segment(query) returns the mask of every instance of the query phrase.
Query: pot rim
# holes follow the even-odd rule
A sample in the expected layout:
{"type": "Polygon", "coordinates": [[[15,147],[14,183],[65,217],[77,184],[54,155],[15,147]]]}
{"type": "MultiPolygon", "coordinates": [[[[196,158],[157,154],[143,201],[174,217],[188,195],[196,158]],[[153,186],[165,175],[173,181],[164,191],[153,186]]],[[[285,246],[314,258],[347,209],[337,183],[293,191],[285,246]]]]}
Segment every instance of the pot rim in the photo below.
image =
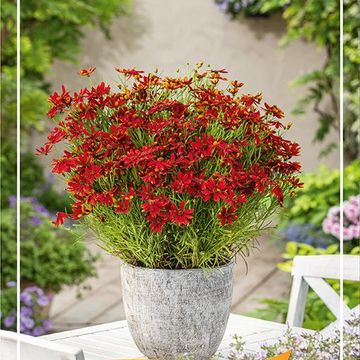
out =
{"type": "Polygon", "coordinates": [[[130,264],[122,260],[120,260],[121,266],[127,267],[135,269],[139,271],[151,271],[174,272],[178,272],[201,271],[225,270],[229,269],[233,267],[235,263],[235,259],[233,258],[228,264],[220,266],[209,268],[210,267],[198,268],[178,269],[155,268],[149,268],[130,264]]]}

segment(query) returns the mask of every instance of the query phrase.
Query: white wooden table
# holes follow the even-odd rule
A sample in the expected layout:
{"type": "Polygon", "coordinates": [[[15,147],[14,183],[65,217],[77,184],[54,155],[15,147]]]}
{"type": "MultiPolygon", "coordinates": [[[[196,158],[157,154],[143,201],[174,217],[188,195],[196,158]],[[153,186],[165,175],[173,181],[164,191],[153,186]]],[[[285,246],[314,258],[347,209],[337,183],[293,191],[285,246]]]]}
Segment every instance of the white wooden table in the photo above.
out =
{"type": "MultiPolygon", "coordinates": [[[[85,356],[85,360],[113,360],[135,358],[142,358],[143,356],[137,348],[131,337],[126,321],[119,321],[110,323],[43,336],[42,338],[47,340],[54,341],[82,349],[85,356]]],[[[272,342],[283,336],[288,327],[283,324],[232,314],[231,313],[225,335],[218,351],[225,355],[229,350],[233,335],[240,335],[245,342],[245,349],[252,351],[258,350],[263,342],[272,342]]],[[[300,328],[293,328],[294,333],[312,332],[311,331],[300,328]]]]}

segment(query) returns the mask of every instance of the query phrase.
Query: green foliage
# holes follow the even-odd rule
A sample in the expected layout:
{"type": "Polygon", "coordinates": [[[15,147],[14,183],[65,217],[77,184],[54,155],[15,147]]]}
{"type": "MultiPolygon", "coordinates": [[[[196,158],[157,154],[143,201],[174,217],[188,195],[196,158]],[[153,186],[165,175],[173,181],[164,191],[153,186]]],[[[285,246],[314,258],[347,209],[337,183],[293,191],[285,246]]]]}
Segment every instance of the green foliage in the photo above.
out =
{"type": "MultiPolygon", "coordinates": [[[[32,196],[36,197],[47,209],[54,212],[58,211],[69,210],[70,208],[70,199],[67,193],[61,193],[55,190],[53,185],[44,175],[44,171],[37,157],[33,154],[29,152],[21,153],[20,164],[20,172],[21,176],[20,187],[20,194],[25,197],[32,196]]],[[[16,194],[16,149],[15,144],[5,143],[3,147],[3,153],[0,158],[2,170],[0,177],[1,179],[1,207],[6,209],[9,205],[9,196],[16,194]]]]}
{"type": "MultiPolygon", "coordinates": [[[[55,229],[43,207],[32,200],[23,200],[21,207],[21,243],[20,248],[21,256],[20,263],[22,284],[33,283],[45,289],[50,289],[57,292],[65,285],[79,285],[87,278],[96,274],[94,266],[97,256],[92,255],[81,241],[79,234],[66,228],[55,229]]],[[[16,278],[16,236],[15,209],[11,208],[3,211],[1,219],[2,237],[3,248],[1,253],[2,269],[3,274],[1,287],[4,288],[6,282],[16,278]]]]}
{"type": "MultiPolygon", "coordinates": [[[[270,5],[266,6],[269,0],[262,0],[263,6],[260,12],[265,12],[275,6],[281,7],[285,5],[283,12],[283,16],[287,23],[287,34],[283,40],[283,45],[297,39],[303,39],[307,41],[314,42],[317,46],[325,48],[326,56],[326,60],[322,69],[313,71],[303,75],[294,81],[294,85],[307,86],[308,90],[306,95],[299,101],[294,111],[296,114],[303,114],[310,107],[318,114],[318,127],[314,137],[314,142],[322,142],[329,133],[331,129],[339,130],[339,84],[338,86],[340,68],[339,65],[339,52],[340,22],[339,5],[337,0],[324,1],[312,0],[289,0],[285,2],[282,0],[275,1],[271,0],[270,5]]],[[[336,143],[332,143],[322,150],[322,155],[325,155],[336,147],[336,143]]]]}
{"type": "Polygon", "coordinates": [[[345,153],[351,158],[355,158],[359,156],[360,148],[360,73],[359,31],[360,27],[360,11],[359,2],[352,0],[344,0],[344,34],[343,38],[344,44],[344,127],[344,139],[345,153]]]}
{"type": "MultiPolygon", "coordinates": [[[[285,207],[287,210],[280,213],[280,227],[282,228],[286,226],[291,222],[304,224],[309,223],[320,226],[325,218],[329,208],[338,205],[340,200],[339,196],[340,188],[340,171],[321,166],[317,172],[311,172],[304,174],[301,180],[304,184],[304,188],[297,190],[297,196],[287,200],[285,207]]],[[[344,168],[344,182],[343,187],[344,195],[344,199],[348,199],[351,195],[355,195],[359,192],[360,174],[360,170],[359,161],[355,161],[344,168]]]]}
{"type": "MultiPolygon", "coordinates": [[[[12,286],[14,287],[10,287],[2,288],[0,290],[0,306],[1,310],[0,315],[0,329],[6,330],[10,330],[5,325],[4,322],[7,316],[11,315],[15,316],[16,312],[17,304],[17,290],[16,286],[12,286]]],[[[16,331],[15,324],[14,324],[12,329],[11,330],[16,331]]]]}
{"type": "MultiPolygon", "coordinates": [[[[340,65],[340,5],[338,0],[321,1],[317,0],[254,0],[246,2],[239,0],[215,0],[221,4],[227,3],[225,11],[233,15],[242,14],[246,16],[256,16],[269,15],[277,11],[282,11],[283,17],[287,23],[287,33],[282,42],[283,46],[297,39],[302,39],[314,43],[325,50],[326,60],[322,68],[302,75],[293,82],[294,86],[307,86],[307,94],[299,100],[294,110],[295,114],[303,114],[307,109],[312,108],[318,116],[318,127],[314,137],[314,142],[323,142],[332,129],[339,131],[339,99],[340,65]]],[[[360,63],[358,30],[360,26],[360,3],[355,0],[344,0],[344,99],[345,103],[344,110],[344,147],[346,160],[352,160],[357,158],[359,154],[360,138],[359,126],[360,112],[360,96],[359,92],[360,84],[360,63]]],[[[323,149],[320,155],[325,155],[337,147],[337,142],[332,142],[323,149]]]]}
{"type": "MultiPolygon", "coordinates": [[[[47,109],[48,86],[44,79],[44,74],[51,66],[55,59],[75,61],[80,51],[80,41],[86,31],[92,26],[97,26],[109,36],[109,29],[113,18],[128,11],[130,6],[130,0],[55,0],[50,1],[26,1],[21,4],[21,37],[20,42],[21,54],[21,126],[26,131],[31,127],[39,130],[43,129],[42,119],[47,109]]],[[[2,69],[2,77],[7,81],[1,84],[7,95],[4,100],[5,118],[15,125],[15,97],[14,90],[16,86],[15,78],[16,74],[15,68],[16,64],[16,1],[3,1],[2,6],[2,41],[3,49],[1,57],[2,69]]]]}
{"type": "MultiPolygon", "coordinates": [[[[22,142],[26,143],[30,129],[43,130],[44,126],[42,121],[48,108],[47,102],[49,87],[44,78],[44,74],[51,66],[55,59],[75,61],[80,51],[80,41],[86,31],[92,26],[98,26],[108,35],[112,20],[115,16],[128,12],[131,0],[52,0],[50,1],[26,1],[21,4],[21,37],[20,41],[21,51],[21,104],[21,113],[20,122],[23,133],[22,142]]],[[[2,35],[1,70],[2,115],[1,124],[1,207],[7,207],[8,197],[16,193],[16,52],[16,0],[1,2],[1,30],[2,35]]],[[[38,163],[29,154],[25,154],[22,159],[22,168],[21,191],[23,195],[33,195],[31,189],[41,185],[43,174],[38,163]]],[[[67,197],[60,199],[52,187],[48,192],[40,195],[42,202],[50,208],[57,210],[67,208],[69,201],[67,197]]]]}

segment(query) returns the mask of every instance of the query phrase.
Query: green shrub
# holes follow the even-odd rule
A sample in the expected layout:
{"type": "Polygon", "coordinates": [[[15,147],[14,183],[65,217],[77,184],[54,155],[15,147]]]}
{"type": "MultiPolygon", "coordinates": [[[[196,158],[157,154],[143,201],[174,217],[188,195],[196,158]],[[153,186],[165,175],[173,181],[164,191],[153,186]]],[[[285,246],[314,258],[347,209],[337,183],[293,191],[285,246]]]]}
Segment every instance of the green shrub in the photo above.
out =
{"type": "MultiPolygon", "coordinates": [[[[297,190],[297,196],[288,199],[284,207],[287,210],[280,213],[280,228],[287,226],[290,222],[303,224],[308,223],[315,225],[321,226],[322,222],[326,216],[329,208],[338,205],[340,200],[340,171],[336,169],[330,169],[322,165],[317,172],[310,172],[303,175],[301,180],[304,184],[304,188],[297,190]]],[[[344,182],[343,187],[344,195],[344,199],[357,194],[360,181],[360,172],[359,161],[355,161],[344,168],[344,182]]]]}
{"type": "MultiPolygon", "coordinates": [[[[287,24],[287,33],[283,39],[282,44],[286,44],[298,39],[312,42],[324,50],[326,58],[323,67],[302,75],[292,83],[297,86],[307,86],[307,94],[299,100],[294,112],[302,115],[309,107],[318,116],[318,127],[312,139],[316,142],[323,142],[333,129],[338,133],[340,129],[339,95],[340,53],[339,43],[340,33],[340,6],[337,0],[320,1],[316,0],[253,0],[249,1],[235,0],[216,0],[222,10],[230,14],[234,18],[239,14],[251,17],[268,16],[275,12],[280,11],[287,24]]],[[[360,79],[359,72],[360,58],[358,48],[358,30],[360,26],[360,3],[355,0],[344,0],[343,4],[344,24],[344,65],[343,69],[344,79],[344,99],[345,103],[344,110],[344,140],[345,160],[357,159],[359,154],[360,134],[359,130],[360,102],[359,90],[360,79]]],[[[338,147],[338,142],[334,141],[324,148],[321,154],[325,155],[332,150],[338,147]]]]}
{"type": "MultiPolygon", "coordinates": [[[[23,199],[21,207],[21,239],[20,250],[21,254],[20,263],[22,284],[35,284],[44,289],[50,289],[57,292],[65,285],[78,285],[91,276],[96,276],[94,266],[97,256],[93,255],[80,240],[80,235],[66,228],[55,229],[51,222],[51,218],[46,209],[33,199],[23,199]]],[[[3,249],[1,254],[2,268],[3,274],[1,287],[4,288],[6,282],[16,279],[16,222],[15,209],[9,208],[3,212],[1,220],[3,249]]]]}

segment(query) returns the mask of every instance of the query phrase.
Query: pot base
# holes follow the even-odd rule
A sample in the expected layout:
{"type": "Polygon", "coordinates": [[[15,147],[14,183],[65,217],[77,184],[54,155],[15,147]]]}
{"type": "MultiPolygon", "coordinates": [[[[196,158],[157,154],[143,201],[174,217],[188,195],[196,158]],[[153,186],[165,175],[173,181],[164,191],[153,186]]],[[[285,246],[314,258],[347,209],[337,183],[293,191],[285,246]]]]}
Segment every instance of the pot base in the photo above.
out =
{"type": "Polygon", "coordinates": [[[227,324],[230,310],[232,295],[232,275],[233,263],[223,267],[212,269],[166,270],[136,267],[125,264],[122,267],[122,285],[124,306],[129,328],[134,340],[140,351],[150,359],[163,360],[176,360],[190,358],[197,360],[208,360],[215,354],[222,340],[227,324]]]}

